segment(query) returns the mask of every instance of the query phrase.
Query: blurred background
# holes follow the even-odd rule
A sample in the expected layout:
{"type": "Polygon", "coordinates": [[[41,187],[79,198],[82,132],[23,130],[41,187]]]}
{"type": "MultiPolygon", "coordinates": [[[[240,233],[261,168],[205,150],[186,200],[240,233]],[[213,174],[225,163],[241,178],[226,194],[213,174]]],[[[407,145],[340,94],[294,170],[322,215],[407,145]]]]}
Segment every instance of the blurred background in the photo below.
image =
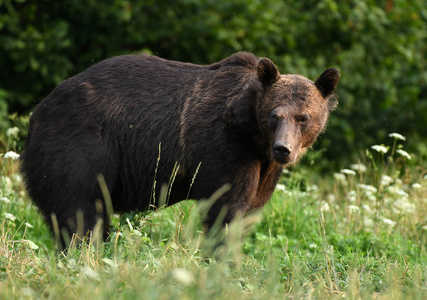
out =
{"type": "Polygon", "coordinates": [[[375,144],[390,144],[389,133],[396,132],[406,136],[405,149],[420,160],[427,160],[427,2],[423,0],[344,1],[324,0],[287,1],[283,0],[218,0],[134,1],[116,0],[100,1],[94,0],[78,1],[72,0],[52,1],[0,0],[0,152],[7,151],[7,128],[18,127],[21,140],[15,146],[17,152],[21,151],[25,140],[29,114],[49,93],[55,86],[99,61],[117,55],[135,53],[149,53],[169,59],[209,65],[238,51],[249,51],[258,56],[271,58],[283,73],[300,74],[314,80],[328,67],[337,67],[342,75],[338,90],[339,107],[332,113],[327,131],[314,146],[313,150],[304,163],[315,165],[317,169],[327,168],[338,169],[358,160],[361,152],[375,144]]]}

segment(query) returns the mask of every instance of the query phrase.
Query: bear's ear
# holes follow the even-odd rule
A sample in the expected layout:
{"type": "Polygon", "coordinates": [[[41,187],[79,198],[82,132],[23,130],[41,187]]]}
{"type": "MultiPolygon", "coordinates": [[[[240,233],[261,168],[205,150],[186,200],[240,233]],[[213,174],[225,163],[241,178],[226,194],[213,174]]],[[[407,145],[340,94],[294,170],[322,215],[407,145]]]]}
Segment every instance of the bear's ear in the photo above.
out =
{"type": "Polygon", "coordinates": [[[329,68],[323,72],[315,82],[315,85],[321,93],[324,98],[326,98],[332,94],[335,90],[338,84],[340,77],[340,75],[337,69],[333,68],[329,68]]]}
{"type": "Polygon", "coordinates": [[[267,87],[271,85],[279,79],[280,79],[280,74],[277,68],[273,62],[270,59],[266,58],[261,58],[258,62],[257,67],[257,71],[258,77],[260,81],[264,87],[267,87]]]}

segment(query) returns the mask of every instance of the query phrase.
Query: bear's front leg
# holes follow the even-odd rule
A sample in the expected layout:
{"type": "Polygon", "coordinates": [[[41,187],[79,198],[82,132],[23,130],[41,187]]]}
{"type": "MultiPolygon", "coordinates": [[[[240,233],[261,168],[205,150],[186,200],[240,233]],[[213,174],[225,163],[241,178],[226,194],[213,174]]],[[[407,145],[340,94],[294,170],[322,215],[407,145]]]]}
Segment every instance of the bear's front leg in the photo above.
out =
{"type": "Polygon", "coordinates": [[[222,229],[227,224],[231,223],[236,216],[240,214],[243,215],[248,212],[262,208],[268,201],[271,197],[273,192],[282,172],[282,167],[274,162],[252,164],[251,167],[241,171],[235,175],[233,183],[222,188],[223,192],[217,200],[213,199],[214,203],[210,207],[207,212],[204,221],[205,229],[209,235],[212,230],[215,232],[222,229]],[[223,188],[229,186],[229,191],[223,188]]]}
{"type": "Polygon", "coordinates": [[[203,222],[207,236],[212,237],[218,234],[239,215],[243,216],[251,207],[252,203],[256,202],[257,193],[259,188],[260,178],[260,172],[258,167],[242,170],[233,176],[234,180],[233,181],[222,186],[213,196],[211,196],[212,202],[207,204],[208,207],[204,215],[203,222]],[[219,194],[216,198],[215,194],[219,194]]]}

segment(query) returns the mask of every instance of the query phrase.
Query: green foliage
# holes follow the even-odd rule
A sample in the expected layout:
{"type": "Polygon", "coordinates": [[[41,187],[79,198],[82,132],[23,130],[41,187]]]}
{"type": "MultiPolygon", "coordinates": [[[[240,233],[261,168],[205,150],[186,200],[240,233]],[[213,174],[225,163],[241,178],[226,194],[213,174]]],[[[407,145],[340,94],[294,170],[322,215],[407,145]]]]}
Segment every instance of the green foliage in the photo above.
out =
{"type": "MultiPolygon", "coordinates": [[[[425,299],[427,288],[426,232],[427,228],[427,176],[417,156],[408,157],[403,151],[403,136],[393,134],[385,145],[372,147],[350,168],[321,178],[307,177],[306,169],[286,171],[271,200],[262,211],[235,221],[226,230],[226,245],[212,252],[209,239],[205,239],[198,212],[202,206],[188,201],[151,213],[133,213],[111,216],[112,233],[108,242],[96,249],[93,240],[70,249],[65,253],[57,253],[48,229],[35,208],[29,201],[18,172],[17,153],[0,153],[0,299],[24,298],[117,299],[145,298],[150,299],[269,299],[273,298],[310,299],[393,299],[397,297],[407,299],[425,299]]],[[[18,139],[19,130],[12,128],[8,131],[8,150],[13,150],[18,139]]]]}
{"type": "Polygon", "coordinates": [[[284,73],[298,73],[314,79],[327,67],[334,66],[341,70],[342,78],[338,91],[340,104],[332,116],[327,132],[316,146],[328,160],[320,163],[330,168],[332,161],[341,166],[357,157],[356,149],[366,148],[377,140],[383,140],[387,132],[400,132],[410,138],[409,152],[427,154],[427,68],[425,59],[427,51],[427,7],[423,0],[351,1],[321,0],[315,1],[250,0],[220,1],[215,0],[145,1],[112,0],[108,1],[48,1],[0,0],[0,126],[3,132],[10,124],[5,117],[12,112],[29,112],[61,81],[108,57],[129,53],[144,52],[151,53],[170,59],[200,63],[212,63],[238,51],[253,51],[256,55],[270,57],[284,73]]]}

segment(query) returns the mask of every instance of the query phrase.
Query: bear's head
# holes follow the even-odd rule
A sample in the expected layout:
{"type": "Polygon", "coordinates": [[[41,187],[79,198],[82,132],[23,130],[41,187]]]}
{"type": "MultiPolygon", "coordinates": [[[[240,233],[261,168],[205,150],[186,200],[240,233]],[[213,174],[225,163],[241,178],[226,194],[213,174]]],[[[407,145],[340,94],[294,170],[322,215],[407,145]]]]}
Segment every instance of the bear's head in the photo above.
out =
{"type": "Polygon", "coordinates": [[[257,73],[261,86],[257,96],[257,111],[258,125],[268,145],[268,155],[279,164],[285,166],[297,162],[301,156],[313,143],[325,127],[329,113],[337,104],[334,92],[339,81],[339,72],[333,67],[323,72],[315,82],[298,75],[281,75],[272,61],[267,58],[261,58],[257,65],[257,73]]]}

